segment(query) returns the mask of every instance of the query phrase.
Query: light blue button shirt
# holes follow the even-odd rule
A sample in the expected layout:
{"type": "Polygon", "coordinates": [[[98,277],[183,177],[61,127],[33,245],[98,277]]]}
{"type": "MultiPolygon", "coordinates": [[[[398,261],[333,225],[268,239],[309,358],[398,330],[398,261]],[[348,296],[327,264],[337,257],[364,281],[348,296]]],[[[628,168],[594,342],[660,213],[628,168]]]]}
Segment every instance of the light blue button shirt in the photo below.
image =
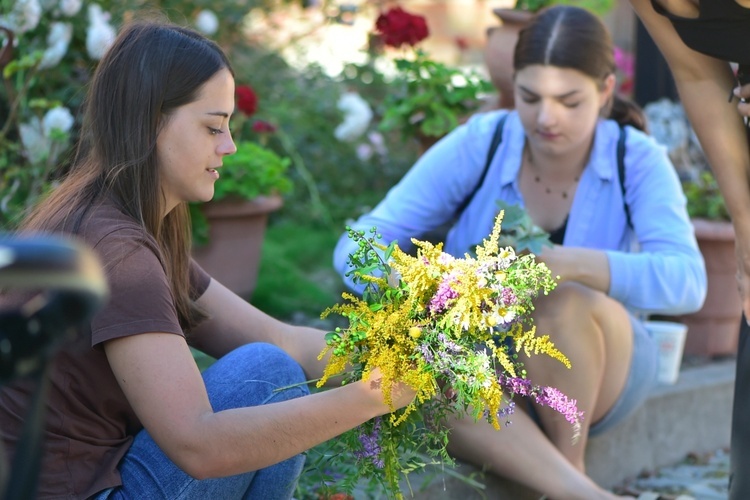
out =
{"type": "MultiPolygon", "coordinates": [[[[617,122],[601,119],[597,125],[592,153],[578,184],[568,219],[563,245],[596,249],[607,252],[611,274],[609,295],[636,313],[682,314],[698,310],[706,297],[706,269],[686,209],[686,201],[677,175],[664,149],[649,136],[631,127],[627,128],[625,164],[625,191],[634,229],[628,226],[618,177],[616,151],[620,131],[617,122]]],[[[479,180],[496,124],[506,110],[476,115],[433,146],[371,212],[360,217],[351,227],[367,230],[375,226],[385,242],[396,240],[403,249],[411,248],[410,237],[418,238],[452,219],[457,209],[479,180]]],[[[525,136],[518,114],[510,111],[503,130],[503,137],[491,163],[484,182],[446,237],[445,251],[460,257],[490,234],[497,211],[496,200],[524,206],[524,200],[518,184],[525,136]]],[[[334,255],[334,267],[343,275],[348,269],[348,255],[357,247],[344,233],[338,243],[334,255]]],[[[356,289],[349,278],[344,278],[348,285],[356,289]]]]}

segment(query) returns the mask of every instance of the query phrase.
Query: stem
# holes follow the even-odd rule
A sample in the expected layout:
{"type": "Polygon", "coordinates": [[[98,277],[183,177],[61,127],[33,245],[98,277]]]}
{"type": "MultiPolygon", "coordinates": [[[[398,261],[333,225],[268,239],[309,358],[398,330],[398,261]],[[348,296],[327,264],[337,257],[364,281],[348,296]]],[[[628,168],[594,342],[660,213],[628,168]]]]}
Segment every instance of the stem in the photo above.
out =
{"type": "Polygon", "coordinates": [[[28,72],[23,84],[13,99],[12,89],[13,90],[8,78],[5,83],[10,103],[10,108],[8,116],[2,130],[0,130],[0,139],[4,138],[8,132],[12,123],[15,121],[18,109],[20,106],[21,100],[30,87],[31,81],[36,72],[38,66],[37,62],[28,72]]]}
{"type": "Polygon", "coordinates": [[[280,128],[277,131],[277,135],[287,153],[292,159],[293,164],[295,168],[305,184],[310,195],[312,205],[314,209],[318,214],[327,224],[332,225],[332,220],[325,206],[321,201],[320,194],[314,179],[301,156],[297,151],[287,134],[280,128]]]}
{"type": "Polygon", "coordinates": [[[302,382],[281,387],[274,389],[272,392],[276,393],[279,392],[289,389],[298,387],[311,384],[317,382],[321,380],[321,378],[317,378],[317,379],[306,380],[302,382]]]}
{"type": "Polygon", "coordinates": [[[436,467],[439,465],[442,472],[467,484],[477,489],[482,490],[486,489],[486,485],[457,471],[453,467],[445,468],[444,462],[435,462],[429,457],[420,453],[417,455],[424,461],[425,465],[436,467]]]}

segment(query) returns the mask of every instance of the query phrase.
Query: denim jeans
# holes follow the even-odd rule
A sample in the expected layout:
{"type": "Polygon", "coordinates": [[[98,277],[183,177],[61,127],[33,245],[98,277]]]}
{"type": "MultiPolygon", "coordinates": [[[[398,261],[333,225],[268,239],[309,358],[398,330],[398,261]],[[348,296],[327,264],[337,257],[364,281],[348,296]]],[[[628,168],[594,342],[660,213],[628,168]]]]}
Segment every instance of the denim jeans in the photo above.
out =
{"type": "MultiPolygon", "coordinates": [[[[304,464],[304,455],[299,455],[261,470],[220,478],[197,480],[180,470],[159,448],[145,429],[138,433],[131,447],[120,463],[119,468],[122,478],[122,486],[105,490],[94,496],[94,500],[155,499],[175,500],[180,499],[248,499],[279,500],[291,498],[304,464]]],[[[307,385],[301,385],[275,393],[274,389],[304,382],[305,376],[300,366],[282,350],[269,344],[255,343],[240,347],[218,360],[204,372],[203,376],[212,406],[215,411],[236,408],[262,405],[296,398],[310,394],[307,385]]]]}

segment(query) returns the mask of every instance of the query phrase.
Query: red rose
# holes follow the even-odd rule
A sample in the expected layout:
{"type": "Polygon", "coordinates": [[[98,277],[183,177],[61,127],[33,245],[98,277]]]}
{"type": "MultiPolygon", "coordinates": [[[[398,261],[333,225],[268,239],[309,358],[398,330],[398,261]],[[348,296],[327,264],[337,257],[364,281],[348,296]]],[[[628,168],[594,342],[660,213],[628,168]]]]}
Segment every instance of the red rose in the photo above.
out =
{"type": "Polygon", "coordinates": [[[260,120],[256,120],[252,125],[252,130],[257,133],[272,133],[276,132],[276,127],[272,124],[266,121],[260,120]]]}
{"type": "Polygon", "coordinates": [[[417,43],[424,39],[430,34],[424,17],[408,13],[399,7],[395,7],[378,17],[376,21],[376,31],[382,34],[384,43],[389,46],[395,47],[399,47],[403,44],[414,46],[417,43]]]}
{"type": "Polygon", "coordinates": [[[236,104],[238,109],[245,115],[250,116],[256,112],[257,108],[258,100],[257,96],[251,87],[247,85],[241,85],[236,88],[236,104]]]}

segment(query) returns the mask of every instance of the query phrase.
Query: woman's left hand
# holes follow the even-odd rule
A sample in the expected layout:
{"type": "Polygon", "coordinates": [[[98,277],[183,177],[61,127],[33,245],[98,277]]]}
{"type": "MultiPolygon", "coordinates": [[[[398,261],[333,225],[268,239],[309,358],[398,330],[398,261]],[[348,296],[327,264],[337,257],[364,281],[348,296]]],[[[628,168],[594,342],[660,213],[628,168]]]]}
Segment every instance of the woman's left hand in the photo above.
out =
{"type": "Polygon", "coordinates": [[[559,283],[574,281],[606,293],[609,289],[610,279],[609,261],[605,253],[599,250],[577,247],[570,247],[558,245],[550,247],[545,247],[536,257],[538,261],[542,262],[550,269],[552,277],[559,283]]]}
{"type": "Polygon", "coordinates": [[[750,118],[750,83],[744,85],[736,87],[734,91],[734,95],[740,99],[738,106],[738,110],[740,114],[746,117],[750,118]]]}

